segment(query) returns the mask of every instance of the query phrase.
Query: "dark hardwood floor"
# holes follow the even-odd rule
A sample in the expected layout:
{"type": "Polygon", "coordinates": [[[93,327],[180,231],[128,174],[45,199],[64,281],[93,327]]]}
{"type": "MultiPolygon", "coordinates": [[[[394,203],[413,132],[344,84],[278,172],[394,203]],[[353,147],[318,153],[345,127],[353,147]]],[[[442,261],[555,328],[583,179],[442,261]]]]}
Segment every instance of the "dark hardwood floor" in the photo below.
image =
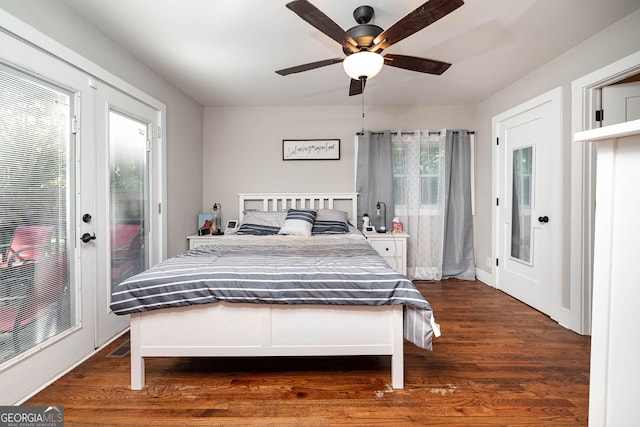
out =
{"type": "Polygon", "coordinates": [[[334,425],[507,426],[518,425],[587,426],[590,339],[565,329],[547,317],[501,292],[479,282],[445,281],[436,283],[421,282],[416,284],[431,303],[443,334],[435,341],[433,353],[405,343],[405,390],[390,389],[390,357],[380,357],[188,359],[158,358],[147,360],[147,386],[141,391],[130,391],[129,357],[105,357],[128,339],[124,336],[29,400],[24,405],[64,405],[65,426],[116,425],[168,425],[325,426],[334,425]]]}

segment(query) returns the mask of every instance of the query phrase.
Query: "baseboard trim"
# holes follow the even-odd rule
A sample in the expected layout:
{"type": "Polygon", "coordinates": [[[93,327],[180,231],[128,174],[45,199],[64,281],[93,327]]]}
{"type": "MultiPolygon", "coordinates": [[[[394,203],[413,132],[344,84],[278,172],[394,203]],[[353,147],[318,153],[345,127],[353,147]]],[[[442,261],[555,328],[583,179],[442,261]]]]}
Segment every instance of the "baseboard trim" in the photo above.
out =
{"type": "Polygon", "coordinates": [[[98,348],[88,354],[52,378],[48,381],[37,388],[14,404],[15,406],[19,406],[62,377],[92,357],[121,336],[125,333],[129,331],[129,326],[126,329],[112,338],[107,342],[98,348]]]}
{"type": "Polygon", "coordinates": [[[495,288],[496,287],[495,285],[494,278],[493,274],[487,272],[478,268],[476,268],[476,279],[486,284],[495,288]]]}

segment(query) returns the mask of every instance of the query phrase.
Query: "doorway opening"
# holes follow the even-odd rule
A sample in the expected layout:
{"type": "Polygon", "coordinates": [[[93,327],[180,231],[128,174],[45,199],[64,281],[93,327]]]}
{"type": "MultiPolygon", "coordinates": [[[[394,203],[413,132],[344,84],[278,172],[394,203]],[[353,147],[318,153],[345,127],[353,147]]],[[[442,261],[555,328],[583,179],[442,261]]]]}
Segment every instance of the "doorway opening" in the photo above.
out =
{"type": "MultiPolygon", "coordinates": [[[[571,307],[579,307],[579,310],[572,310],[571,329],[579,333],[587,335],[591,333],[591,317],[593,272],[593,257],[595,210],[596,148],[595,143],[572,143],[571,154],[571,264],[570,269],[571,307]]],[[[572,135],[581,131],[593,129],[601,125],[595,112],[600,109],[602,104],[602,88],[631,79],[637,79],[640,74],[640,52],[637,52],[572,82],[572,135]]]]}

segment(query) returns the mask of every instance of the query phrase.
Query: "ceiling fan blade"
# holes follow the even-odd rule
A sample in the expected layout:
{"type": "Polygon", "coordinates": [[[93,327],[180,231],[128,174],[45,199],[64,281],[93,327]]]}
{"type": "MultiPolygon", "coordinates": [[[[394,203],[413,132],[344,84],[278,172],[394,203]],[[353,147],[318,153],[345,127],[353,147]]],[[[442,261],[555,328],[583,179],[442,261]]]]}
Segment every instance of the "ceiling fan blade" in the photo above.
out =
{"type": "Polygon", "coordinates": [[[302,72],[311,70],[325,66],[331,65],[337,63],[343,62],[343,58],[334,58],[325,60],[309,63],[287,68],[275,71],[276,73],[282,76],[285,76],[290,74],[302,72]]]}
{"type": "Polygon", "coordinates": [[[349,92],[349,96],[352,96],[362,94],[365,86],[366,84],[366,80],[359,80],[351,79],[350,83],[349,92]]]}
{"type": "Polygon", "coordinates": [[[338,42],[341,46],[349,51],[354,53],[358,51],[357,47],[357,42],[350,36],[345,31],[326,15],[306,0],[296,0],[286,4],[286,7],[293,11],[308,23],[332,39],[338,42]]]}
{"type": "Polygon", "coordinates": [[[379,49],[384,49],[419,31],[450,13],[464,4],[464,0],[430,0],[425,3],[410,13],[377,36],[372,45],[379,49]]]}
{"type": "Polygon", "coordinates": [[[392,54],[386,54],[384,57],[386,65],[409,70],[414,71],[431,74],[440,75],[446,71],[452,64],[444,62],[429,59],[416,57],[412,56],[392,54]]]}

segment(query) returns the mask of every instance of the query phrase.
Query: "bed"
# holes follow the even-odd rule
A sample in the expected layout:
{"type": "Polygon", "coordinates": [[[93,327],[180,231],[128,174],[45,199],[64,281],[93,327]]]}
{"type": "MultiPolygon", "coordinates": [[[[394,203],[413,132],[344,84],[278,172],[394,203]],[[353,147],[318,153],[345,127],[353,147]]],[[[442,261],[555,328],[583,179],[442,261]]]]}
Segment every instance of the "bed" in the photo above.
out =
{"type": "Polygon", "coordinates": [[[404,388],[404,338],[423,348],[431,350],[432,338],[440,334],[430,306],[407,277],[394,271],[354,227],[357,202],[357,193],[317,194],[243,194],[239,195],[240,228],[237,235],[218,236],[209,244],[190,249],[124,281],[113,290],[111,309],[117,314],[131,314],[131,389],[140,391],[145,385],[145,357],[230,357],[299,356],[391,355],[391,384],[393,388],[404,388]],[[262,232],[276,216],[275,231],[285,235],[262,232]],[[345,233],[336,229],[337,225],[349,228],[345,233]],[[346,222],[336,220],[335,215],[344,215],[346,222]],[[312,212],[313,218],[301,217],[312,212]]]}

